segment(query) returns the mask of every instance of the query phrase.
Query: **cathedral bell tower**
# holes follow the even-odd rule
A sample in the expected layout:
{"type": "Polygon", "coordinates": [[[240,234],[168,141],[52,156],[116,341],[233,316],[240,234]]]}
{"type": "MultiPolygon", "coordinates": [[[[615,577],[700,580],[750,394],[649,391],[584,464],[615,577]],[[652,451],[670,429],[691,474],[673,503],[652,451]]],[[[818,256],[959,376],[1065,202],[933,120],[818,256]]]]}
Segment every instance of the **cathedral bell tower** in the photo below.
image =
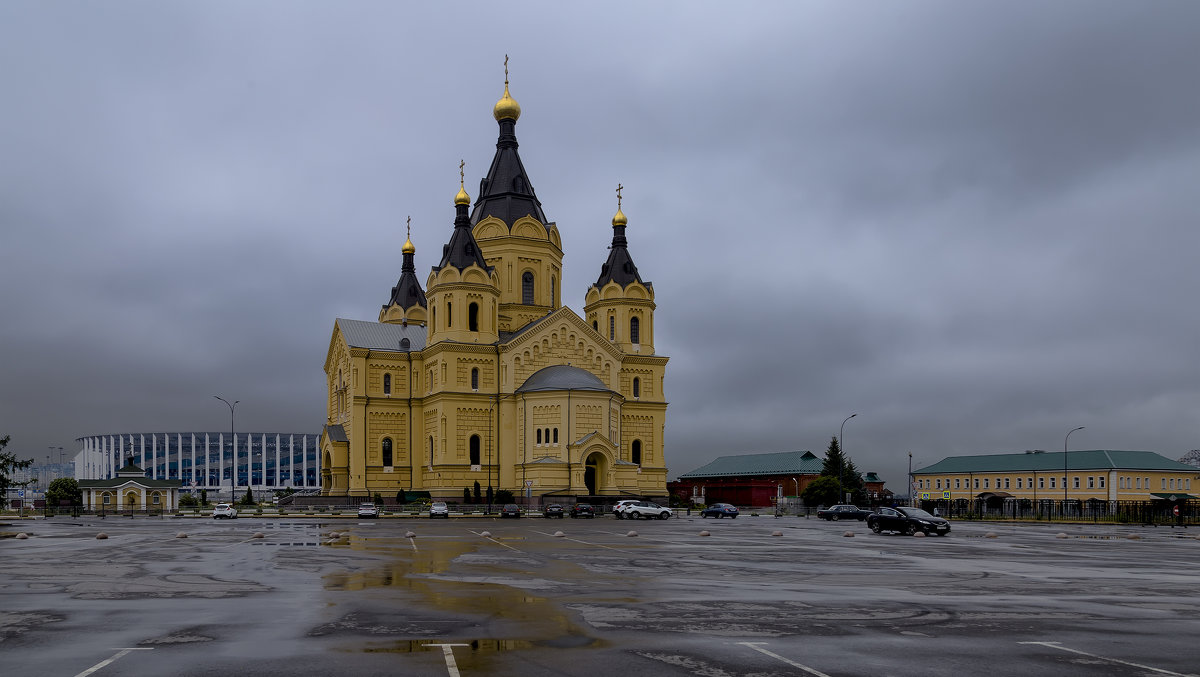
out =
{"type": "Polygon", "coordinates": [[[402,249],[403,260],[401,277],[392,290],[389,302],[382,307],[378,321],[382,323],[425,326],[427,319],[427,302],[426,295],[415,275],[414,255],[416,250],[411,240],[411,217],[408,226],[408,235],[402,249]]]}
{"type": "Polygon", "coordinates": [[[495,268],[500,289],[499,328],[503,331],[513,331],[561,307],[562,244],[556,224],[547,220],[519,155],[515,126],[521,114],[521,106],[510,96],[506,56],[506,76],[504,93],[492,111],[500,129],[495,154],[486,176],[480,181],[480,193],[470,219],[476,241],[484,248],[487,263],[495,268]]]}
{"type": "Polygon", "coordinates": [[[462,182],[462,165],[460,161],[460,189],[454,200],[456,212],[451,240],[444,246],[441,262],[433,268],[427,280],[429,317],[428,344],[446,341],[462,343],[493,344],[499,339],[498,314],[500,290],[495,269],[486,262],[482,251],[472,234],[468,212],[470,201],[462,182]]]}
{"type": "Polygon", "coordinates": [[[650,355],[654,353],[653,313],[655,308],[653,284],[642,280],[629,252],[625,232],[627,220],[621,209],[621,192],[624,188],[618,184],[618,209],[612,220],[614,234],[607,261],[602,267],[600,277],[586,292],[584,309],[586,320],[597,332],[614,343],[625,353],[650,355]]]}

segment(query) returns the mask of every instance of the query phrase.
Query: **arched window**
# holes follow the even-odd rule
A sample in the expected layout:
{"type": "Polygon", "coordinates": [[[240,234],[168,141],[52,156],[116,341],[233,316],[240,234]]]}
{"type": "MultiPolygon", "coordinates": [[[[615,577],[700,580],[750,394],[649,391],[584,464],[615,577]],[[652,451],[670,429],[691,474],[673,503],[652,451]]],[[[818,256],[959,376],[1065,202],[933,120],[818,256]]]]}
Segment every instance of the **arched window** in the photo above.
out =
{"type": "Polygon", "coordinates": [[[593,329],[598,332],[598,322],[595,320],[593,320],[593,329]]]}
{"type": "Polygon", "coordinates": [[[631,450],[632,457],[631,459],[634,464],[641,465],[642,461],[642,445],[640,440],[633,440],[631,450]]]}
{"type": "Polygon", "coordinates": [[[384,438],[382,442],[382,466],[393,466],[393,443],[391,438],[384,438]]]}
{"type": "Polygon", "coordinates": [[[551,444],[550,443],[551,438],[550,429],[546,428],[544,432],[544,438],[547,445],[551,444]]]}
{"type": "Polygon", "coordinates": [[[632,389],[634,398],[640,398],[640,380],[638,377],[634,377],[632,384],[632,389]]]}
{"type": "Polygon", "coordinates": [[[469,441],[470,465],[481,465],[480,454],[480,445],[481,441],[479,435],[472,435],[469,441]]]}
{"type": "Polygon", "coordinates": [[[479,384],[479,372],[478,368],[472,368],[471,373],[471,388],[474,390],[478,390],[479,384]]]}
{"type": "Polygon", "coordinates": [[[429,445],[429,466],[431,470],[434,463],[434,457],[435,445],[433,436],[428,437],[429,445]]]}
{"type": "Polygon", "coordinates": [[[437,326],[436,317],[437,316],[436,307],[432,308],[432,319],[431,326],[432,330],[436,330],[437,326]]]}
{"type": "Polygon", "coordinates": [[[556,281],[555,277],[551,276],[550,281],[550,295],[551,305],[555,305],[556,293],[556,281]]]}
{"type": "Polygon", "coordinates": [[[609,330],[609,340],[615,340],[615,316],[610,315],[609,330]]]}
{"type": "Polygon", "coordinates": [[[534,298],[534,277],[532,272],[527,271],[522,274],[522,303],[524,304],[531,305],[535,303],[534,298]]]}
{"type": "Polygon", "coordinates": [[[630,320],[630,342],[634,344],[640,344],[640,322],[638,317],[632,317],[630,320]]]}
{"type": "Polygon", "coordinates": [[[391,374],[384,374],[383,379],[383,391],[386,396],[391,393],[391,374]]]}
{"type": "Polygon", "coordinates": [[[479,331],[478,313],[479,309],[478,304],[474,302],[471,302],[468,308],[468,326],[469,330],[475,332],[479,331]]]}
{"type": "Polygon", "coordinates": [[[542,442],[542,430],[537,428],[536,433],[536,444],[541,446],[542,442]]]}
{"type": "Polygon", "coordinates": [[[449,329],[452,325],[452,302],[447,301],[446,306],[447,304],[446,319],[446,325],[449,329]]]}
{"type": "Polygon", "coordinates": [[[558,444],[558,428],[554,428],[553,431],[553,442],[554,444],[558,444]]]}

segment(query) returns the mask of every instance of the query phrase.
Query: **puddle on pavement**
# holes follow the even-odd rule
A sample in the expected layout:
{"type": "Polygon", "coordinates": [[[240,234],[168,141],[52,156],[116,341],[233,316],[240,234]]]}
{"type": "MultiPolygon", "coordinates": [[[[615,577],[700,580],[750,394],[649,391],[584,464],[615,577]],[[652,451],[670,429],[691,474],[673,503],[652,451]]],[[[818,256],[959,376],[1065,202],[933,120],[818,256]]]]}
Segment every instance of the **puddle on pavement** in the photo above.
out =
{"type": "MultiPolygon", "coordinates": [[[[423,619],[409,617],[410,625],[397,620],[363,623],[354,613],[332,624],[352,635],[376,635],[373,640],[357,648],[343,647],[350,651],[407,653],[429,651],[434,636],[445,637],[444,643],[469,644],[471,655],[478,657],[505,651],[541,648],[594,648],[602,641],[587,635],[586,626],[577,622],[578,613],[520,586],[527,582],[531,587],[566,586],[565,582],[582,575],[577,564],[557,559],[506,550],[494,552],[495,544],[471,538],[419,539],[415,549],[408,538],[365,539],[352,534],[335,546],[377,557],[383,554],[387,561],[360,560],[361,570],[340,571],[323,576],[324,588],[332,593],[363,591],[388,595],[384,599],[372,593],[373,602],[395,597],[395,603],[405,609],[423,609],[423,619]],[[477,636],[480,629],[499,639],[459,639],[445,631],[453,626],[477,636]],[[378,634],[396,634],[397,640],[378,641],[378,634]]],[[[455,652],[461,667],[468,647],[460,647],[455,652]]]]}

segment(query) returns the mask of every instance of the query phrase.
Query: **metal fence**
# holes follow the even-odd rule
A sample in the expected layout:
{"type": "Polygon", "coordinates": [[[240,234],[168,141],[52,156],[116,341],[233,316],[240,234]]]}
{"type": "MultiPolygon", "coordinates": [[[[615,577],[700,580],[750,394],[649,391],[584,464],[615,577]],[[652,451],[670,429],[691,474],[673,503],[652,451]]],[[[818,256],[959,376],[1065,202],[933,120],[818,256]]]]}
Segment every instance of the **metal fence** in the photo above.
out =
{"type": "Polygon", "coordinates": [[[949,519],[970,520],[999,520],[1113,523],[1186,526],[1200,524],[1200,501],[1192,500],[1166,501],[1162,500],[1133,502],[1129,501],[1073,500],[1042,500],[1034,501],[1027,499],[957,499],[953,500],[921,501],[918,506],[927,511],[949,519]]]}

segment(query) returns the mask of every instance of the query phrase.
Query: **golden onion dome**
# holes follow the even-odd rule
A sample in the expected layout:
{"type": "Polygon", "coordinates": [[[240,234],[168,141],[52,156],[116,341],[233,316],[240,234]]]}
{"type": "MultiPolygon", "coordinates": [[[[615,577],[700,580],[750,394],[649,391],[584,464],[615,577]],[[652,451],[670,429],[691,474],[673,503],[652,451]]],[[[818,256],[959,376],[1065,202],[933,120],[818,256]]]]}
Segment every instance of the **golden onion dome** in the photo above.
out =
{"type": "Polygon", "coordinates": [[[511,119],[515,121],[519,119],[521,112],[520,105],[510,95],[507,81],[503,95],[495,105],[493,113],[496,120],[511,119]]]}
{"type": "Polygon", "coordinates": [[[416,250],[415,247],[411,241],[411,239],[407,239],[402,248],[402,254],[414,254],[416,250]]]}
{"type": "Polygon", "coordinates": [[[619,207],[617,212],[614,216],[612,220],[612,226],[627,226],[627,219],[619,207]]]}
{"type": "Polygon", "coordinates": [[[455,205],[470,205],[470,199],[462,183],[460,183],[460,189],[456,195],[454,201],[455,205]]]}

